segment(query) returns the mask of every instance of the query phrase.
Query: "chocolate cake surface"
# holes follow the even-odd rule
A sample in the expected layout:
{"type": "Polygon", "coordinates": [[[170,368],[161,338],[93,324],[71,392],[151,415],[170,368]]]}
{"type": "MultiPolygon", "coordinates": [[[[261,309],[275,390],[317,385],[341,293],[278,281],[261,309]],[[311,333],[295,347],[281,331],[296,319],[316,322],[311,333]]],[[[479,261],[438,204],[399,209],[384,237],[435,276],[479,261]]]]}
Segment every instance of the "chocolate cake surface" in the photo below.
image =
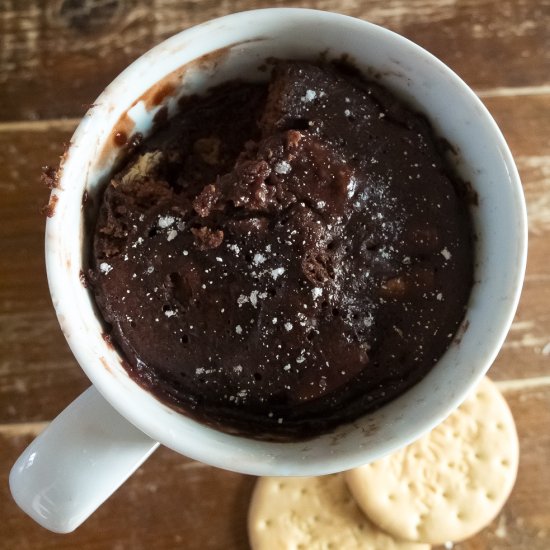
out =
{"type": "Polygon", "coordinates": [[[269,84],[232,82],[184,102],[178,115],[138,147],[105,189],[93,239],[90,279],[97,304],[113,342],[126,358],[128,373],[162,401],[192,417],[224,431],[256,438],[300,440],[322,433],[380,407],[419,381],[444,353],[463,318],[473,279],[472,229],[465,199],[441,152],[430,124],[382,87],[333,66],[302,62],[277,62],[269,84]]]}

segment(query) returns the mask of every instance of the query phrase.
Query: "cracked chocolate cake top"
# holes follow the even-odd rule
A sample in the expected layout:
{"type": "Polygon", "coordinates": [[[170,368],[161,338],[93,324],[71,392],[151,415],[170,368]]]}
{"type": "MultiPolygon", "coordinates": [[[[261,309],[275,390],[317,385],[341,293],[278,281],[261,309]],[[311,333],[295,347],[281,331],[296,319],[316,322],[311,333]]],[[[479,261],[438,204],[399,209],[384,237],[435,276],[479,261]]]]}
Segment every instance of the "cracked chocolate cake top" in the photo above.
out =
{"type": "Polygon", "coordinates": [[[188,98],[172,121],[141,144],[105,189],[93,239],[91,281],[97,304],[131,376],[161,400],[191,417],[225,431],[257,438],[299,440],[322,433],[383,405],[420,380],[444,353],[463,318],[473,279],[473,251],[468,207],[428,122],[382,87],[334,66],[302,62],[277,62],[268,84],[228,83],[201,97],[188,98]]]}

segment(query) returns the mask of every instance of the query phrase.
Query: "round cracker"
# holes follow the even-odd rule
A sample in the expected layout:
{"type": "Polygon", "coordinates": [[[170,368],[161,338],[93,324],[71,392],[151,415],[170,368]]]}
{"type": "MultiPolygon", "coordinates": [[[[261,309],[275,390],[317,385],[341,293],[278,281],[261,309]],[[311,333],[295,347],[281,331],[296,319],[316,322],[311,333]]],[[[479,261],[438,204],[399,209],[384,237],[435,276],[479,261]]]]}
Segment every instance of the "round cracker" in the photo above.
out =
{"type": "Polygon", "coordinates": [[[513,417],[503,396],[489,379],[485,378],[469,398],[441,424],[429,434],[405,448],[385,458],[346,473],[345,477],[350,490],[361,509],[382,529],[401,539],[439,544],[449,541],[460,541],[473,535],[492,521],[506,502],[515,482],[519,458],[519,446],[513,417]]]}
{"type": "Polygon", "coordinates": [[[306,477],[296,478],[278,477],[260,478],[257,482],[249,509],[248,522],[249,538],[252,550],[429,550],[429,545],[397,541],[373,525],[360,511],[348,491],[342,473],[319,477],[306,477]]]}

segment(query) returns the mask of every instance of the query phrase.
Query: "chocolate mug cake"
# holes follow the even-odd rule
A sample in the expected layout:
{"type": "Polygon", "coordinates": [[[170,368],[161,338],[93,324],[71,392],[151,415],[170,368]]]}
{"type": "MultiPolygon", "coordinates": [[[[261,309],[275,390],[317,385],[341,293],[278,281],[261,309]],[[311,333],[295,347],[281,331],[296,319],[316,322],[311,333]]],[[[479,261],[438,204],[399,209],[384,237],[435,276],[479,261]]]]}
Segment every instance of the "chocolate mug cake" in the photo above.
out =
{"type": "Polygon", "coordinates": [[[463,318],[473,281],[472,227],[462,182],[452,173],[429,122],[382,87],[339,65],[278,61],[268,83],[231,82],[181,102],[180,112],[134,150],[105,189],[93,237],[90,280],[96,303],[108,327],[110,338],[125,358],[129,375],[170,407],[218,429],[256,439],[303,440],[353,420],[399,396],[426,375],[444,353],[463,318]]]}

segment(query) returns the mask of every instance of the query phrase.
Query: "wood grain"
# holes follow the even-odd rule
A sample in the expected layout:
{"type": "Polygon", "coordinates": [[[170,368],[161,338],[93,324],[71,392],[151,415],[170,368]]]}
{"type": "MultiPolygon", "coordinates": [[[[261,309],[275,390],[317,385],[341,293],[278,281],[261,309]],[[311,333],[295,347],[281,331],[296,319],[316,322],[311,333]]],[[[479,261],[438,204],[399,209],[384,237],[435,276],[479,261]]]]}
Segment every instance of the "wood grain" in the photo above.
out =
{"type": "Polygon", "coordinates": [[[39,182],[41,167],[46,164],[57,164],[65,142],[69,141],[72,130],[61,130],[45,126],[35,131],[19,131],[11,129],[0,131],[0,164],[3,168],[0,190],[1,223],[0,230],[0,422],[50,420],[90,384],[73,358],[58,325],[48,292],[44,262],[44,235],[45,217],[40,210],[48,202],[49,190],[39,182]]]}
{"type": "Polygon", "coordinates": [[[270,0],[110,0],[28,0],[24,2],[0,0],[0,84],[3,88],[3,100],[0,104],[0,120],[51,118],[83,115],[84,105],[92,103],[104,87],[131,61],[162,40],[188,27],[215,17],[248,9],[278,6],[309,7],[339,12],[381,24],[417,42],[447,63],[474,88],[483,89],[523,86],[546,86],[550,84],[550,39],[547,31],[550,25],[550,0],[372,0],[365,2],[358,0],[318,0],[314,2],[270,0]]]}

